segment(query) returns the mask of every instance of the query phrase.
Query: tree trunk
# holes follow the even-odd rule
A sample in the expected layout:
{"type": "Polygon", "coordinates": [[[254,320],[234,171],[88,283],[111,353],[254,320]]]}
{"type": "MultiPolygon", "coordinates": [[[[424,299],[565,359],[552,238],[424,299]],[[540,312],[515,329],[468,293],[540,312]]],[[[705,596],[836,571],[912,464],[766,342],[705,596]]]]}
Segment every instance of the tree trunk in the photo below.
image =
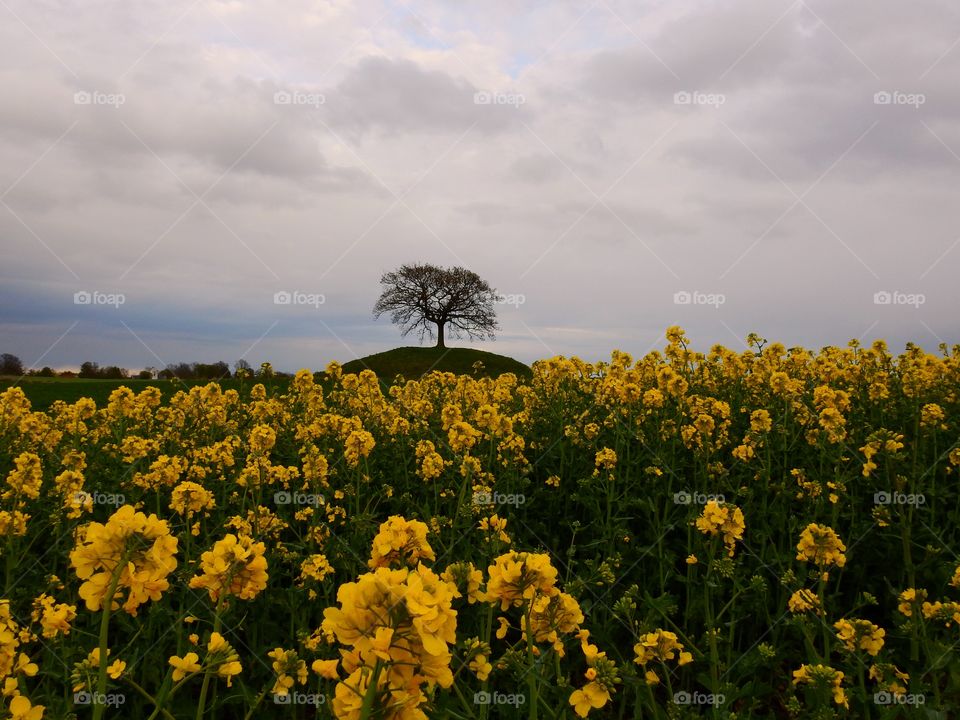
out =
{"type": "Polygon", "coordinates": [[[444,323],[438,323],[437,343],[436,348],[445,348],[444,335],[444,323]]]}

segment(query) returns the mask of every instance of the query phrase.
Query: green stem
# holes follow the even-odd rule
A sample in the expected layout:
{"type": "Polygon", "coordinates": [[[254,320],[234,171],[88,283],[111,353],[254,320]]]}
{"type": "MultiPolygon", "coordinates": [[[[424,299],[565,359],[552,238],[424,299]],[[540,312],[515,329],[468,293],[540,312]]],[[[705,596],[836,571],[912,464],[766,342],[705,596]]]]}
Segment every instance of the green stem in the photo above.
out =
{"type": "Polygon", "coordinates": [[[175,720],[175,718],[167,711],[161,707],[162,700],[159,701],[148,693],[137,683],[128,677],[124,680],[135,689],[140,694],[156,707],[153,713],[150,717],[152,718],[161,713],[166,720],[175,720]]]}
{"type": "Polygon", "coordinates": [[[99,658],[97,689],[94,702],[93,720],[101,720],[106,707],[103,701],[106,693],[108,657],[107,659],[109,620],[111,615],[114,598],[122,572],[126,565],[130,551],[125,551],[113,572],[110,585],[104,598],[101,613],[101,621],[98,640],[99,658]]]}
{"type": "Polygon", "coordinates": [[[372,676],[364,696],[360,715],[358,720],[369,720],[373,710],[374,701],[377,694],[379,676],[382,670],[382,661],[378,659],[372,672],[372,676]]]}
{"type": "MultiPolygon", "coordinates": [[[[529,720],[537,720],[538,714],[538,691],[537,674],[528,671],[526,675],[528,687],[531,696],[529,700],[530,704],[529,720]]],[[[527,639],[527,647],[528,661],[532,667],[535,663],[535,658],[533,650],[533,632],[530,619],[531,613],[531,608],[529,602],[525,610],[525,627],[527,639]]]]}
{"type": "Polygon", "coordinates": [[[266,695],[270,686],[266,685],[259,695],[244,717],[244,720],[251,720],[254,712],[266,695]]]}
{"type": "MultiPolygon", "coordinates": [[[[207,693],[209,688],[210,680],[212,674],[210,668],[205,668],[204,677],[198,702],[195,720],[202,720],[205,707],[207,693]]],[[[218,599],[215,611],[214,619],[213,632],[219,633],[221,626],[221,619],[220,614],[223,598],[222,594],[218,599]]]]}

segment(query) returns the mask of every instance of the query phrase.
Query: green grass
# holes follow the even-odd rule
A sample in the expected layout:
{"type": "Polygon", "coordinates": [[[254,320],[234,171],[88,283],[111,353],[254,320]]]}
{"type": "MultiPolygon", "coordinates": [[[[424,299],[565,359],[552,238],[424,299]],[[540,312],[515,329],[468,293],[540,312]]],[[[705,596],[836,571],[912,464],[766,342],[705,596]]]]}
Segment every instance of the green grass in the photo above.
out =
{"type": "MultiPolygon", "coordinates": [[[[398,375],[414,380],[433,370],[463,374],[495,377],[510,371],[522,378],[528,378],[531,372],[529,367],[509,357],[469,348],[402,347],[348,362],[343,365],[344,372],[357,373],[368,368],[373,370],[383,382],[390,382],[398,375]],[[475,372],[474,365],[478,361],[484,365],[479,372],[475,372]]],[[[199,385],[206,385],[211,380],[146,380],[132,379],[114,380],[98,379],[27,377],[19,379],[12,377],[0,377],[0,393],[13,385],[20,387],[28,397],[34,410],[46,410],[58,399],[71,404],[84,397],[92,398],[99,408],[105,406],[111,393],[122,385],[138,393],[151,386],[158,387],[166,401],[178,391],[199,385]]],[[[237,389],[246,397],[246,392],[257,380],[240,381],[232,378],[218,382],[223,389],[237,389]]],[[[276,377],[265,384],[285,385],[289,380],[276,377]]]]}
{"type": "MultiPolygon", "coordinates": [[[[150,380],[128,379],[117,380],[66,378],[50,378],[28,377],[17,382],[16,378],[0,377],[0,393],[15,384],[22,389],[29,399],[34,410],[46,410],[58,399],[71,404],[84,397],[92,398],[99,408],[105,406],[112,391],[120,387],[125,386],[138,393],[151,386],[157,387],[161,391],[163,398],[167,400],[178,391],[187,389],[194,386],[208,384],[212,380],[150,380]]],[[[241,381],[234,379],[226,379],[218,382],[224,390],[231,389],[241,390],[241,381]]],[[[268,383],[286,384],[286,379],[269,380],[268,383]]],[[[257,381],[246,380],[242,385],[247,389],[257,381]]]]}
{"type": "Polygon", "coordinates": [[[344,372],[357,373],[368,368],[374,371],[381,379],[389,381],[397,375],[410,379],[415,379],[432,370],[462,374],[474,375],[474,363],[481,362],[484,366],[477,375],[493,377],[510,372],[522,377],[529,377],[531,372],[529,367],[509,357],[470,348],[401,347],[348,362],[343,365],[344,372]]]}

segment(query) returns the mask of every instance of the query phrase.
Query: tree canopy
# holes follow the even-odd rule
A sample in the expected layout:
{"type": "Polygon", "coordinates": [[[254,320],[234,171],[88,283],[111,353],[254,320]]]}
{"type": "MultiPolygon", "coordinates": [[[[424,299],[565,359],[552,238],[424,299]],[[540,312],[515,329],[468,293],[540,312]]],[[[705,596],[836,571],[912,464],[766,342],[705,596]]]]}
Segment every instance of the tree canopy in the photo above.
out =
{"type": "Polygon", "coordinates": [[[462,267],[443,268],[430,264],[405,265],[398,269],[384,274],[380,282],[384,289],[374,307],[374,318],[389,314],[393,323],[401,327],[402,335],[417,332],[419,339],[436,337],[438,347],[445,347],[446,334],[456,338],[466,336],[471,339],[494,339],[498,327],[494,306],[496,291],[474,272],[462,267]]]}

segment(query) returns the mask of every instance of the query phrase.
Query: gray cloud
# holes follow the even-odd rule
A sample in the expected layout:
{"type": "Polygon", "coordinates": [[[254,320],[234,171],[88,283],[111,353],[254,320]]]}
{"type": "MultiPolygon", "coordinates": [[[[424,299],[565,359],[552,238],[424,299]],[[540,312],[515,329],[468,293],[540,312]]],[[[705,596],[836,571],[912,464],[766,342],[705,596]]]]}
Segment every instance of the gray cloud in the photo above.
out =
{"type": "Polygon", "coordinates": [[[52,365],[76,365],[87,359],[138,367],[164,361],[234,359],[254,344],[253,357],[289,370],[376,351],[403,342],[394,328],[369,317],[381,273],[411,259],[470,266],[504,292],[525,294],[525,305],[500,309],[503,334],[491,349],[531,360],[554,352],[604,358],[614,346],[639,354],[656,344],[666,325],[683,324],[698,345],[731,344],[755,329],[773,340],[816,347],[862,335],[886,337],[892,344],[957,342],[958,213],[952,191],[960,177],[960,45],[960,13],[946,0],[916,3],[737,0],[731,3],[682,2],[639,5],[617,0],[589,9],[581,3],[416,2],[404,7],[378,0],[228,4],[207,0],[154,5],[45,6],[16,0],[0,10],[0,239],[4,252],[0,291],[1,350],[52,365]],[[115,309],[74,306],[74,291],[123,292],[129,301],[115,309]],[[325,304],[315,309],[277,307],[272,294],[283,289],[324,294],[325,304]],[[920,307],[875,305],[874,292],[923,293],[920,307]],[[724,295],[720,306],[674,302],[683,292],[724,295]],[[124,98],[121,104],[75,103],[77,91],[124,98]],[[722,95],[721,102],[674,101],[681,92],[722,95]],[[877,92],[902,93],[887,105],[875,102],[877,92]]]}

